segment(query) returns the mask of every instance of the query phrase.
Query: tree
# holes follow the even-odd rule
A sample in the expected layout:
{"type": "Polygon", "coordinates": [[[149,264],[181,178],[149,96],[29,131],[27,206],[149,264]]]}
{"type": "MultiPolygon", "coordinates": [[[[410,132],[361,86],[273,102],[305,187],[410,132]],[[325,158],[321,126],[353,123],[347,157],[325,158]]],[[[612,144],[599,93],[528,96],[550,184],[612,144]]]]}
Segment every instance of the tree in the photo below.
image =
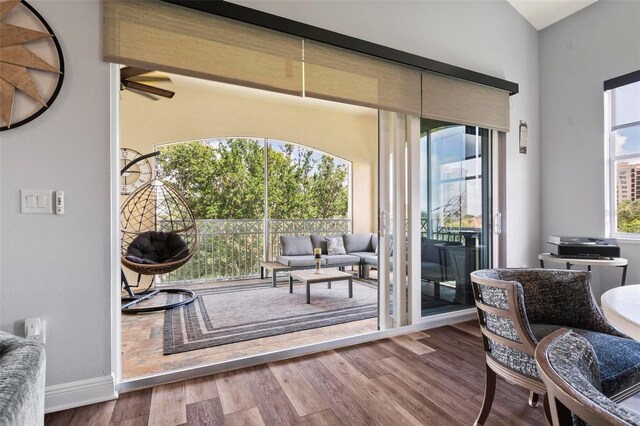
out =
{"type": "MultiPolygon", "coordinates": [[[[174,183],[184,195],[198,219],[255,219],[264,217],[264,147],[258,139],[233,138],[214,142],[195,141],[171,145],[161,148],[158,160],[158,176],[174,183]]],[[[269,217],[275,219],[313,219],[345,217],[348,211],[348,169],[345,163],[327,155],[320,155],[312,150],[290,144],[276,144],[267,150],[268,160],[267,181],[269,217]]]]}
{"type": "Polygon", "coordinates": [[[617,208],[617,231],[627,233],[640,233],[640,199],[635,201],[623,201],[618,203],[617,208]]]}

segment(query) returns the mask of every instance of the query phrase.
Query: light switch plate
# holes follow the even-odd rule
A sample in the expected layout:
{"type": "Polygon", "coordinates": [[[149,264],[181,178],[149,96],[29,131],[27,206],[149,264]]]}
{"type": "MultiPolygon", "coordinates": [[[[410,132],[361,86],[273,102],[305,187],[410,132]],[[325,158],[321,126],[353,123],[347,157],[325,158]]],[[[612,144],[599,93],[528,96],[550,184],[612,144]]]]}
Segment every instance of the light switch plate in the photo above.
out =
{"type": "Polygon", "coordinates": [[[53,212],[52,190],[38,190],[20,189],[20,199],[21,213],[26,214],[52,214],[53,212]]]}

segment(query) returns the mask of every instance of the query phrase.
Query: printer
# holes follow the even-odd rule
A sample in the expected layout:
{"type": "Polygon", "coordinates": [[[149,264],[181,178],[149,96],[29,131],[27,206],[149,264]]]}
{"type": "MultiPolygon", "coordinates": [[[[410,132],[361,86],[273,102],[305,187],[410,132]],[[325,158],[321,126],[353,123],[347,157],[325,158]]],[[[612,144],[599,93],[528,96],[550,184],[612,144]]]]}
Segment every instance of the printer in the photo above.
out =
{"type": "Polygon", "coordinates": [[[572,237],[549,236],[547,241],[550,246],[550,250],[551,254],[561,257],[570,258],[583,258],[587,259],[608,258],[620,257],[620,248],[615,238],[572,237]]]}

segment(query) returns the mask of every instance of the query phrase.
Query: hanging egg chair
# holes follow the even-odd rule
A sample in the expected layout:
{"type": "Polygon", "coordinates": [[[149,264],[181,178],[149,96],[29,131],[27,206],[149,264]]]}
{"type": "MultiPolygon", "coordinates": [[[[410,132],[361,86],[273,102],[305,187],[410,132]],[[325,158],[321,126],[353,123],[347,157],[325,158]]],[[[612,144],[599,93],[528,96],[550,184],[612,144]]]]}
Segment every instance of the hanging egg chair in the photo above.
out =
{"type": "Polygon", "coordinates": [[[197,241],[197,232],[195,218],[191,209],[175,187],[167,182],[155,179],[140,187],[125,200],[121,210],[121,252],[123,265],[135,272],[144,275],[153,275],[164,274],[174,271],[190,260],[196,247],[197,241]]]}
{"type": "MultiPolygon", "coordinates": [[[[197,230],[194,214],[184,198],[174,186],[160,179],[153,179],[136,190],[123,203],[120,216],[121,226],[121,261],[122,265],[138,274],[138,285],[141,275],[154,275],[165,274],[176,270],[190,260],[197,246],[197,230]]],[[[185,305],[194,301],[196,296],[193,291],[186,289],[166,289],[146,291],[137,294],[133,292],[123,271],[121,276],[124,289],[129,296],[122,299],[122,312],[128,314],[157,311],[185,305]],[[131,307],[136,304],[153,297],[161,292],[181,294],[183,297],[178,302],[146,307],[131,307]]],[[[124,173],[131,166],[132,162],[120,172],[124,173]]],[[[142,157],[155,156],[157,152],[142,157]]],[[[140,157],[133,162],[143,159],[140,157]]]]}

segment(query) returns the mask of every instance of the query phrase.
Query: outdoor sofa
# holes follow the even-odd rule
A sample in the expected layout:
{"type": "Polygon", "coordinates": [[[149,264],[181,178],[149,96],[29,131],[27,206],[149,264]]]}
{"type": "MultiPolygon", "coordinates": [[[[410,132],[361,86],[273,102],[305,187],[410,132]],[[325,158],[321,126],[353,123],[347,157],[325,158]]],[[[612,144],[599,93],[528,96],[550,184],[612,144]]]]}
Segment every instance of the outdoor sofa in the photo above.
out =
{"type": "MultiPolygon", "coordinates": [[[[275,260],[286,267],[286,270],[310,269],[315,267],[313,248],[320,248],[322,255],[321,266],[326,267],[343,269],[346,267],[357,266],[361,278],[368,277],[369,268],[378,268],[378,237],[376,233],[356,233],[328,236],[315,235],[303,236],[280,236],[281,253],[275,260]],[[342,238],[345,254],[328,254],[327,243],[328,238],[342,238]]],[[[459,242],[447,242],[421,237],[421,279],[439,283],[453,278],[453,271],[447,247],[452,245],[461,246],[459,242]]]]}
{"type": "Polygon", "coordinates": [[[321,248],[321,265],[325,267],[342,269],[346,267],[357,266],[361,277],[365,261],[373,262],[374,258],[377,265],[377,235],[372,233],[349,234],[326,236],[317,235],[301,236],[280,236],[281,254],[277,256],[276,261],[292,270],[315,268],[315,261],[313,252],[314,248],[321,248]],[[341,239],[344,247],[344,254],[329,254],[327,242],[331,238],[341,239]]]}

